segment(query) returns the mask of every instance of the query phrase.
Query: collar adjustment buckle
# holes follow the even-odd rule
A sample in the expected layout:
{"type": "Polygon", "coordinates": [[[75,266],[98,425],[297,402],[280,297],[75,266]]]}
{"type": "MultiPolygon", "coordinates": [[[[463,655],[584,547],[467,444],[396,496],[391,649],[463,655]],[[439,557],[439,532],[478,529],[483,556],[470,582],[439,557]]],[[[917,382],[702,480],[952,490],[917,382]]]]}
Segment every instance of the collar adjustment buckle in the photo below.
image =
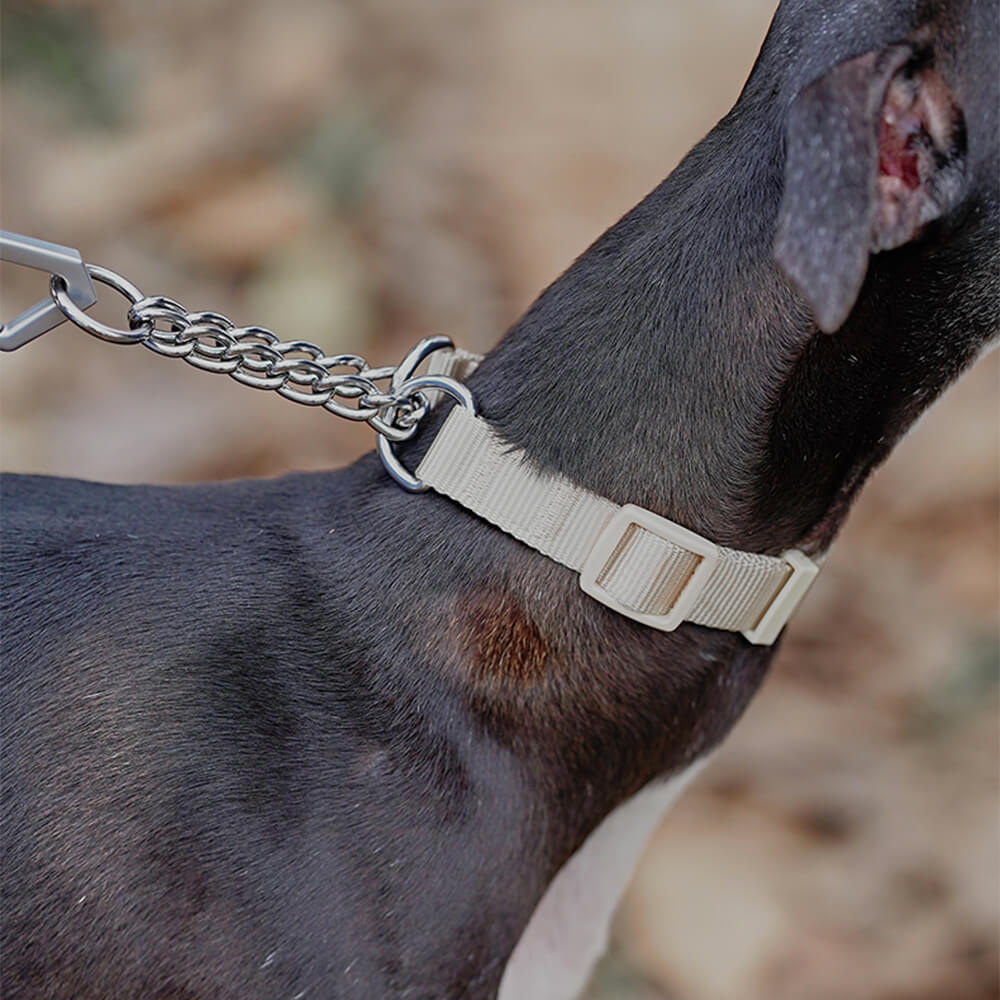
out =
{"type": "Polygon", "coordinates": [[[580,586],[588,594],[618,613],[661,631],[673,631],[687,618],[719,562],[719,548],[715,543],[680,525],[636,505],[626,504],[616,512],[596,540],[580,571],[580,586]],[[648,581],[639,592],[626,584],[644,576],[648,581]],[[642,568],[652,569],[652,573],[642,574],[642,568]]]}

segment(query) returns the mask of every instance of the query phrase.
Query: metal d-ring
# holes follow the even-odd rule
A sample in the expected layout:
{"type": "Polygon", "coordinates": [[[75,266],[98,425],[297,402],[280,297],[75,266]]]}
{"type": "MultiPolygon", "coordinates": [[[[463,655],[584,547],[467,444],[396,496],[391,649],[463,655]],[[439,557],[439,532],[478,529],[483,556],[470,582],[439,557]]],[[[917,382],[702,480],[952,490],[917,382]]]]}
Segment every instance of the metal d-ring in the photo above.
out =
{"type": "MultiPolygon", "coordinates": [[[[397,425],[399,403],[405,399],[405,394],[401,393],[402,386],[412,379],[414,372],[426,358],[436,351],[453,348],[453,341],[448,336],[438,335],[433,337],[422,339],[404,358],[392,373],[387,402],[379,407],[378,415],[369,420],[370,426],[382,437],[395,442],[406,441],[415,434],[417,429],[417,421],[404,425],[397,425]]],[[[433,401],[427,400],[426,410],[434,405],[433,401]]]]}
{"type": "Polygon", "coordinates": [[[422,339],[405,357],[397,367],[392,377],[391,384],[392,391],[398,394],[404,384],[411,379],[413,373],[420,364],[431,354],[439,350],[450,348],[454,346],[450,337],[443,335],[436,336],[422,339]]]}
{"type": "MultiPolygon", "coordinates": [[[[399,387],[399,393],[404,396],[410,396],[425,389],[436,390],[446,393],[475,415],[476,411],[475,401],[471,393],[465,385],[445,376],[433,375],[423,375],[405,381],[399,387]]],[[[403,467],[395,453],[389,440],[380,434],[377,438],[377,451],[389,475],[401,486],[411,492],[425,492],[429,487],[403,467]]]]}

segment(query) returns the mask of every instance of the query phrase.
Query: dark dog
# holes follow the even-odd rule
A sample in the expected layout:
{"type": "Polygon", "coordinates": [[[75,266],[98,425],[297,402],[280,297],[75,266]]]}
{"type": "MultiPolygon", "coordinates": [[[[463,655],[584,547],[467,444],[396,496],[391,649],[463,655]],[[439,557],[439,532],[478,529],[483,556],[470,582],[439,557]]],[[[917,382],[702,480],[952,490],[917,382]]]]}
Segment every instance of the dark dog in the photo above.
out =
{"type": "MultiPolygon", "coordinates": [[[[639,845],[686,772],[727,734],[762,680],[772,653],[736,635],[689,624],[664,634],[617,615],[580,592],[574,575],[442,497],[402,492],[371,455],[342,472],[194,488],[122,488],[31,477],[6,479],[3,498],[4,995],[13,998],[428,998],[493,996],[502,982],[505,1000],[572,996],[581,985],[639,845]],[[573,897],[582,856],[594,900],[573,897]]],[[[990,0],[845,2],[785,0],[737,106],[654,192],[608,232],[542,296],[468,382],[486,419],[533,461],[617,502],[643,505],[728,546],[766,553],[827,548],[862,482],[922,410],[974,359],[998,328],[997,5],[990,0]]],[[[400,455],[412,469],[434,434],[436,417],[400,455]]]]}

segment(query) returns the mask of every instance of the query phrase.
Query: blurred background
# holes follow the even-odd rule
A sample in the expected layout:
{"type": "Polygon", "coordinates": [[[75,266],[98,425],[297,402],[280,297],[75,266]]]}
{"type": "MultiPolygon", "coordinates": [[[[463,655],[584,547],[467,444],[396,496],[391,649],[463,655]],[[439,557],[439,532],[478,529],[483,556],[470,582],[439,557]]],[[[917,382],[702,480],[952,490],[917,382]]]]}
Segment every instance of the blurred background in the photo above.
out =
{"type": "MultiPolygon", "coordinates": [[[[86,260],[124,272],[148,294],[159,293],[340,352],[360,352],[377,364],[395,362],[419,336],[444,332],[469,349],[486,350],[573,257],[660,180],[735,100],[772,15],[773,0],[502,0],[169,0],[2,1],[2,227],[80,248],[86,260]]],[[[769,681],[715,761],[654,838],[618,917],[611,951],[595,975],[587,1000],[983,1000],[997,997],[998,898],[998,352],[983,360],[917,427],[867,489],[784,643],[769,681]]],[[[373,446],[369,430],[137,349],[114,348],[64,326],[0,363],[2,468],[116,481],[182,482],[338,466],[373,446]]],[[[3,318],[45,295],[45,276],[2,264],[3,318]]],[[[124,302],[101,286],[97,316],[121,323],[124,302]]]]}

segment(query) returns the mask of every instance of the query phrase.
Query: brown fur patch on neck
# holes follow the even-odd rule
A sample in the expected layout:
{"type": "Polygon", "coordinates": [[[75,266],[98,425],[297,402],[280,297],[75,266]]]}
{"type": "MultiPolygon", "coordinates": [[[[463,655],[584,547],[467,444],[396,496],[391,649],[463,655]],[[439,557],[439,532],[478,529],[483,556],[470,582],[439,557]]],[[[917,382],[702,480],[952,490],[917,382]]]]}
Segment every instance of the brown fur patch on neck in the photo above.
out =
{"type": "Polygon", "coordinates": [[[548,642],[535,622],[530,618],[521,604],[508,591],[486,588],[465,596],[459,602],[456,616],[461,645],[469,660],[471,678],[477,687],[498,693],[515,690],[532,684],[544,677],[549,656],[548,642]]]}

